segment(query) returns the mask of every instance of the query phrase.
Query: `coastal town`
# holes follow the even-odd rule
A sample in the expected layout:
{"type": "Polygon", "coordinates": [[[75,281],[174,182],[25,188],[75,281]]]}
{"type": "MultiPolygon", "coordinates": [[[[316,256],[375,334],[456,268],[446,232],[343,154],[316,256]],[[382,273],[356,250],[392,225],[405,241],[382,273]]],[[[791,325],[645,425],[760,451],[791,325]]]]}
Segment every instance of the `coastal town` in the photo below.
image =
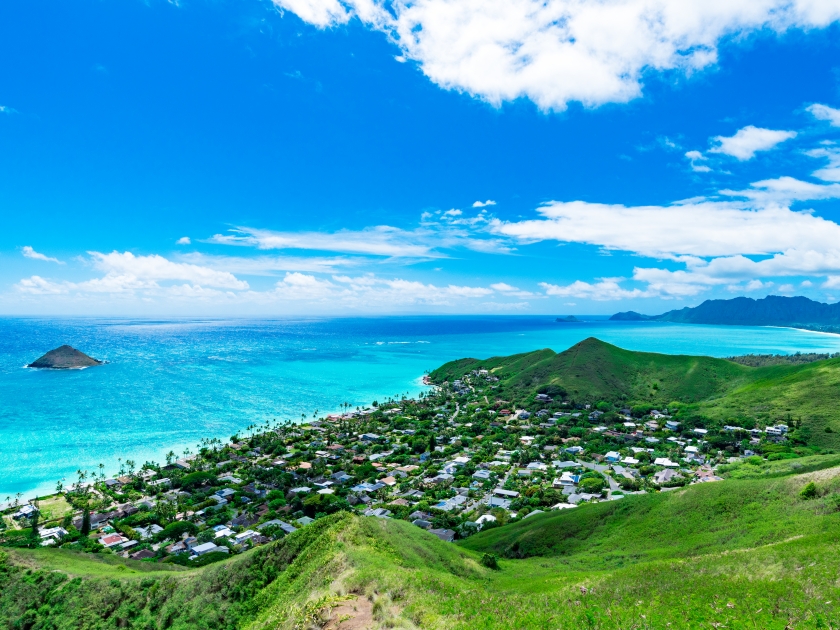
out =
{"type": "Polygon", "coordinates": [[[577,508],[589,502],[617,501],[630,494],[666,492],[692,484],[722,481],[721,473],[732,463],[782,456],[792,448],[787,424],[763,427],[699,426],[664,408],[626,407],[611,401],[575,401],[549,389],[518,400],[504,400],[493,372],[480,368],[456,380],[434,383],[416,398],[392,399],[302,422],[273,422],[251,427],[227,441],[205,439],[194,452],[169,453],[163,463],[124,461],[111,477],[102,466],[95,472],[80,471],[73,483],[57,485],[56,494],[25,502],[9,497],[4,506],[0,543],[5,546],[50,546],[119,555],[128,559],[202,566],[293,533],[324,516],[344,510],[371,517],[406,520],[448,542],[544,512],[577,508]]]}

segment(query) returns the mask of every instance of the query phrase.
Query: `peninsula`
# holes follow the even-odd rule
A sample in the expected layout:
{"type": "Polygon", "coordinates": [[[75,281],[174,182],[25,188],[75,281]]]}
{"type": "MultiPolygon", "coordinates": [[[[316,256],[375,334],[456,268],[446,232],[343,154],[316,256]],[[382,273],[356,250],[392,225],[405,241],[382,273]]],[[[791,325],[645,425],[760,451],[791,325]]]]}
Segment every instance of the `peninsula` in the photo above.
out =
{"type": "Polygon", "coordinates": [[[51,350],[26,367],[32,368],[51,369],[77,369],[94,366],[102,364],[102,361],[93,358],[68,345],[63,345],[58,348],[51,350]]]}
{"type": "Polygon", "coordinates": [[[781,326],[840,333],[840,303],[834,304],[821,303],[802,296],[788,297],[771,295],[761,299],[739,297],[727,300],[707,300],[695,307],[687,307],[652,316],[645,315],[632,311],[617,313],[609,319],[613,321],[654,321],[701,324],[755,326],[781,326]]]}

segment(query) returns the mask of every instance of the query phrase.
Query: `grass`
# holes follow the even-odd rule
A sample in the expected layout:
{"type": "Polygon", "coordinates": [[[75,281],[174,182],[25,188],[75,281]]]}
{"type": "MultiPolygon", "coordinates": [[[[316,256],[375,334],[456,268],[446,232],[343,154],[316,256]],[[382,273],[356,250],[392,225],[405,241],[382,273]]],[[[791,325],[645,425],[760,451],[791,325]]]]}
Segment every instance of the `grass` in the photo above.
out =
{"type": "MultiPolygon", "coordinates": [[[[276,543],[202,569],[187,571],[145,563],[128,563],[112,556],[63,553],[59,550],[16,550],[0,559],[0,627],[53,628],[240,628],[258,630],[320,627],[334,604],[363,597],[371,602],[376,627],[455,629],[562,628],[624,629],[631,628],[838,628],[840,624],[837,554],[840,549],[840,467],[831,467],[796,475],[787,461],[768,463],[766,476],[699,485],[672,492],[626,498],[533,517],[512,525],[486,531],[455,545],[445,543],[407,522],[358,517],[342,512],[320,520],[276,543]],[[482,566],[480,558],[487,552],[499,554],[499,571],[482,566]],[[810,481],[816,482],[818,498],[804,501],[798,493],[810,481]]],[[[820,467],[819,459],[802,458],[803,466],[820,467]]]]}
{"type": "Polygon", "coordinates": [[[63,494],[59,494],[39,499],[39,508],[44,520],[49,521],[62,519],[65,515],[73,512],[73,508],[66,500],[63,494]]]}
{"type": "Polygon", "coordinates": [[[482,532],[466,540],[462,545],[477,552],[490,552],[505,557],[553,556],[570,568],[608,569],[645,561],[691,557],[714,551],[718,552],[757,547],[777,543],[795,536],[817,534],[827,529],[840,528],[840,512],[833,498],[840,489],[840,480],[832,476],[821,483],[825,496],[815,501],[799,501],[799,491],[820,472],[792,477],[768,480],[739,480],[694,485],[675,491],[641,495],[629,495],[620,500],[587,505],[574,509],[533,516],[510,526],[482,532]]]}
{"type": "Polygon", "coordinates": [[[718,467],[718,471],[730,479],[750,479],[779,477],[794,474],[800,474],[840,466],[840,455],[815,455],[800,458],[775,461],[760,460],[762,458],[748,458],[739,462],[718,467]]]}

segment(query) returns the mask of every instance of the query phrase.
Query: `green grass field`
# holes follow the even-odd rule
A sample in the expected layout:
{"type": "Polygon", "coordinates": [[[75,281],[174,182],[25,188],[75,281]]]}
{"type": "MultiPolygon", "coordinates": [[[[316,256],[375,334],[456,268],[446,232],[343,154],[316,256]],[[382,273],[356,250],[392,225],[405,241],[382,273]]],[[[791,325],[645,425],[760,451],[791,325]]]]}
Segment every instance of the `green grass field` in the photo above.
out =
{"type": "MultiPolygon", "coordinates": [[[[320,520],[281,541],[196,571],[57,550],[9,551],[0,558],[0,628],[246,628],[252,630],[323,627],[331,610],[349,623],[367,610],[371,615],[368,627],[449,628],[588,628],[611,629],[642,628],[840,628],[840,568],[836,560],[840,546],[840,470],[837,466],[799,474],[786,461],[765,463],[765,478],[734,479],[535,516],[515,524],[483,532],[453,546],[404,521],[361,518],[342,512],[320,520]],[[499,571],[481,566],[485,552],[499,555],[499,571]],[[804,500],[799,493],[808,482],[816,483],[818,497],[804,500]]],[[[818,469],[822,462],[810,457],[805,464],[818,469]]]]}

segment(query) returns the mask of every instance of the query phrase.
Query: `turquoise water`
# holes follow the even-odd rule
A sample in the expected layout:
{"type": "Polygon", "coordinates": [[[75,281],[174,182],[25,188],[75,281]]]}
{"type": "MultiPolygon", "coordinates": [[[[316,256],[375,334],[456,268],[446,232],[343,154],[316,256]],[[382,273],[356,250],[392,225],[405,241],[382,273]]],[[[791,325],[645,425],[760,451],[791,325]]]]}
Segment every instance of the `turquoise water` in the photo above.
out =
{"type": "Polygon", "coordinates": [[[779,328],[757,328],[593,321],[577,324],[556,324],[551,317],[407,317],[373,319],[230,320],[0,319],[0,503],[8,494],[50,491],[60,478],[72,479],[77,468],[92,469],[102,462],[110,474],[117,470],[117,458],[161,461],[168,450],[194,449],[202,437],[225,438],[251,424],[273,419],[300,419],[301,414],[336,411],[346,401],[354,407],[404,393],[414,395],[423,389],[420,379],[425,371],[462,356],[485,357],[548,347],[560,351],[591,335],[632,350],[723,356],[747,353],[840,352],[840,336],[779,328]],[[26,369],[22,366],[65,342],[109,364],[85,370],[60,372],[26,369]]]}

